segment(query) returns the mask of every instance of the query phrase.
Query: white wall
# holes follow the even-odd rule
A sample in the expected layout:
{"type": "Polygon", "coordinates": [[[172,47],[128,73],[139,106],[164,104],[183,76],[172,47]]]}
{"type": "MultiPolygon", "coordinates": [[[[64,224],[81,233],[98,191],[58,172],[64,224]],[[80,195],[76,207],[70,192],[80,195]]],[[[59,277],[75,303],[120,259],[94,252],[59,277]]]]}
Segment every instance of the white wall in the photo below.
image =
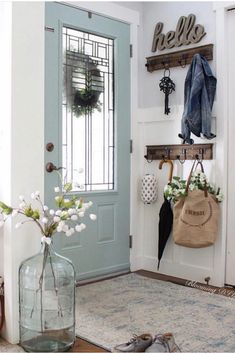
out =
{"type": "MultiPolygon", "coordinates": [[[[202,39],[199,43],[192,45],[184,46],[185,49],[210,43],[215,43],[215,14],[213,11],[213,2],[197,2],[191,1],[177,2],[169,2],[164,1],[160,2],[146,2],[144,6],[143,21],[143,37],[142,54],[140,57],[142,64],[140,94],[140,107],[148,107],[163,106],[163,94],[159,91],[158,84],[163,75],[163,70],[154,71],[153,73],[149,73],[144,66],[146,62],[145,57],[171,52],[184,49],[183,47],[168,49],[154,53],[151,52],[153,33],[157,22],[163,22],[164,25],[162,33],[166,33],[171,30],[175,30],[179,18],[184,15],[195,14],[196,18],[196,23],[203,25],[207,34],[202,39]]],[[[176,85],[176,90],[170,97],[170,105],[179,105],[183,104],[183,81],[186,75],[189,65],[185,68],[171,68],[171,77],[176,85]]],[[[215,60],[212,61],[212,67],[215,67],[215,60]]]]}
{"type": "MultiPolygon", "coordinates": [[[[1,163],[5,162],[4,179],[1,179],[0,193],[3,200],[12,205],[18,205],[18,195],[30,196],[32,191],[39,190],[43,193],[44,187],[44,5],[41,1],[37,3],[29,2],[14,2],[12,3],[1,3],[0,13],[5,17],[5,30],[3,37],[5,41],[4,49],[1,60],[5,61],[5,66],[0,65],[2,71],[7,71],[1,77],[5,80],[1,82],[1,91],[4,86],[6,91],[3,96],[6,100],[4,104],[5,114],[1,114],[1,132],[4,136],[4,145],[0,151],[2,158],[1,163]],[[7,18],[5,14],[5,5],[7,9],[7,18]]],[[[40,236],[32,224],[18,230],[14,229],[14,223],[9,220],[4,228],[4,261],[3,266],[5,285],[5,298],[6,326],[3,333],[7,340],[13,343],[18,342],[18,271],[21,261],[35,253],[40,248],[40,236]]]]}
{"type": "MultiPolygon", "coordinates": [[[[207,35],[196,45],[214,43],[215,47],[214,54],[214,59],[211,65],[215,73],[216,55],[216,46],[215,15],[212,2],[146,2],[144,6],[142,17],[143,24],[142,41],[139,52],[139,109],[137,121],[138,129],[138,141],[133,145],[137,147],[134,153],[138,154],[136,166],[139,185],[142,176],[146,173],[154,173],[157,177],[159,184],[159,200],[153,205],[146,206],[141,203],[139,196],[136,205],[139,210],[139,217],[137,222],[135,238],[139,251],[136,255],[135,267],[132,269],[142,268],[153,271],[157,271],[158,225],[160,207],[163,201],[163,189],[167,181],[168,171],[165,164],[161,172],[158,168],[158,162],[147,163],[144,159],[145,145],[158,144],[172,144],[181,142],[178,136],[183,109],[184,82],[189,66],[185,68],[171,68],[171,77],[176,85],[176,90],[169,98],[172,113],[168,117],[164,115],[164,96],[159,89],[159,82],[163,75],[163,69],[149,74],[145,67],[145,57],[154,55],[151,51],[153,33],[156,23],[160,21],[164,23],[163,33],[175,30],[179,16],[186,16],[192,13],[196,15],[196,22],[204,25],[207,35]]],[[[168,242],[159,272],[203,282],[205,277],[210,276],[213,284],[222,285],[224,277],[224,261],[221,267],[221,258],[223,250],[222,241],[223,234],[221,230],[215,246],[209,248],[192,250],[174,245],[172,238],[168,242]]],[[[214,151],[215,156],[213,161],[204,162],[206,171],[211,182],[221,182],[216,176],[221,174],[222,167],[216,159],[217,154],[223,155],[223,147],[214,141],[215,145],[214,151]]],[[[183,167],[178,162],[174,162],[174,174],[186,177],[192,163],[188,160],[183,167]]],[[[213,129],[217,134],[220,141],[223,131],[216,131],[216,118],[213,118],[213,129]]],[[[195,137],[195,142],[206,142],[195,137]]],[[[213,115],[216,116],[216,103],[213,115]]],[[[167,51],[155,53],[162,54],[167,51]]],[[[168,52],[178,49],[172,49],[168,52]]]]}
{"type": "MultiPolygon", "coordinates": [[[[10,141],[11,121],[11,33],[11,4],[6,2],[0,2],[0,41],[3,49],[0,58],[0,74],[1,78],[0,83],[1,110],[0,119],[0,158],[2,167],[0,187],[0,199],[6,199],[6,203],[10,198],[10,166],[11,162],[9,158],[11,151],[10,141]]],[[[3,227],[0,230],[0,276],[3,276],[4,268],[4,256],[3,227]]]]}

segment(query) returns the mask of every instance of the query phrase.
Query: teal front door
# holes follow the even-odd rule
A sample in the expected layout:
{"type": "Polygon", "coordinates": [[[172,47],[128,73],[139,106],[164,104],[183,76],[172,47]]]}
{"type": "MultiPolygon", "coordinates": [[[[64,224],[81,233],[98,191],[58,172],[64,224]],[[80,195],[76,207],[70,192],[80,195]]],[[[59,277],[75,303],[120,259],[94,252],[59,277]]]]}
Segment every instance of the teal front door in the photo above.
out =
{"type": "MultiPolygon", "coordinates": [[[[129,53],[130,37],[130,25],[72,7],[57,3],[47,2],[45,8],[45,165],[50,162],[61,169],[62,177],[74,183],[74,188],[70,194],[79,193],[82,198],[94,202],[90,211],[98,216],[94,223],[86,215],[82,221],[86,225],[86,229],[68,238],[60,233],[56,235],[54,242],[57,252],[71,259],[75,266],[78,279],[85,279],[128,270],[129,266],[130,191],[130,57],[129,53]]],[[[54,186],[58,186],[58,176],[56,172],[45,172],[45,200],[49,207],[54,207],[54,186]]]]}

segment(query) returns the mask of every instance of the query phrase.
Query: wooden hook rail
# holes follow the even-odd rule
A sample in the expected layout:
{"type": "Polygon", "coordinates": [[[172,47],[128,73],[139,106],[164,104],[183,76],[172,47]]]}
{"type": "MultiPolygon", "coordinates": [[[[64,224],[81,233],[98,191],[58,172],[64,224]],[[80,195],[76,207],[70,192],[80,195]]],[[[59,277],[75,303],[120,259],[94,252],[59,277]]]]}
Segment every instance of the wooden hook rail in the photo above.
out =
{"type": "Polygon", "coordinates": [[[184,67],[188,64],[190,64],[194,55],[198,53],[205,57],[208,61],[213,60],[213,44],[207,44],[209,45],[200,46],[188,49],[173,52],[149,57],[146,58],[147,62],[145,65],[147,67],[147,71],[149,72],[153,72],[153,71],[172,67],[176,67],[179,66],[184,67]]]}
{"type": "Polygon", "coordinates": [[[181,162],[187,160],[192,160],[196,159],[209,160],[213,159],[213,144],[195,144],[191,145],[185,144],[179,144],[175,145],[146,145],[147,153],[144,157],[150,162],[154,160],[160,160],[164,159],[175,160],[180,160],[181,162]]]}

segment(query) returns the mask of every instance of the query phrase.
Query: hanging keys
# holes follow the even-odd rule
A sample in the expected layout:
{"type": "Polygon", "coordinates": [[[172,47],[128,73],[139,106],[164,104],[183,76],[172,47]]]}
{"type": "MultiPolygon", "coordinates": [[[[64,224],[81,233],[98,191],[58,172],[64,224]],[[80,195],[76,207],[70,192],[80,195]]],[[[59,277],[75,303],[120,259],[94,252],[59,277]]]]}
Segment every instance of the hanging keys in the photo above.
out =
{"type": "Polygon", "coordinates": [[[164,114],[168,115],[170,113],[169,100],[169,96],[174,90],[175,92],[175,84],[170,78],[170,72],[169,68],[168,68],[164,70],[164,77],[161,79],[159,84],[160,90],[161,92],[162,90],[165,95],[165,107],[164,114]],[[168,70],[168,75],[166,75],[166,73],[168,70]]]}

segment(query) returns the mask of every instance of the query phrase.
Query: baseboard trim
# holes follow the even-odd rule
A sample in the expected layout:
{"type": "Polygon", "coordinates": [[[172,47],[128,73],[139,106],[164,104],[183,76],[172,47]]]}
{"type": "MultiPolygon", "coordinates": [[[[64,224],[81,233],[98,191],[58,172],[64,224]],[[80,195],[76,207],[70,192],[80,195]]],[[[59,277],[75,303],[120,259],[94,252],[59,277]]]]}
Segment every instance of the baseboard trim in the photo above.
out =
{"type": "Polygon", "coordinates": [[[117,277],[131,273],[130,272],[130,270],[123,270],[125,271],[120,271],[111,273],[104,275],[99,276],[92,278],[81,280],[76,281],[76,286],[80,286],[88,284],[90,284],[102,281],[107,279],[111,279],[117,277]]]}

